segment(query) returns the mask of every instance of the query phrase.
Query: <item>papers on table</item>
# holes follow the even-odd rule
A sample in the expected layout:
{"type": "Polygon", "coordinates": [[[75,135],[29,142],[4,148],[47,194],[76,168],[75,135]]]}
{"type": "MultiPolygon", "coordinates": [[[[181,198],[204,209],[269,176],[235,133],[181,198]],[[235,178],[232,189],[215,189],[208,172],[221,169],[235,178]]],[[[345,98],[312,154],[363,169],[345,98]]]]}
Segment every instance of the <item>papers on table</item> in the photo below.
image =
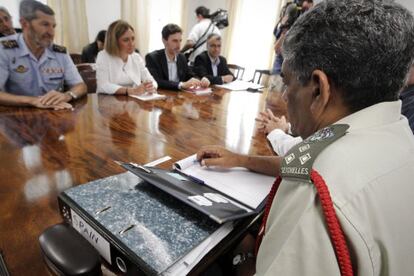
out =
{"type": "Polygon", "coordinates": [[[183,89],[183,91],[197,95],[204,95],[212,93],[212,89],[208,87],[209,88],[195,87],[193,88],[183,89]]]}
{"type": "Polygon", "coordinates": [[[263,85],[257,84],[250,82],[239,80],[235,80],[235,81],[228,83],[220,85],[215,85],[218,87],[224,88],[229,90],[238,91],[242,91],[250,89],[254,89],[256,90],[260,89],[264,87],[263,85]]]}
{"type": "Polygon", "coordinates": [[[165,97],[167,96],[156,93],[144,93],[146,94],[136,95],[128,95],[131,97],[138,99],[142,101],[160,100],[167,98],[165,97]]]}
{"type": "Polygon", "coordinates": [[[268,194],[275,179],[275,177],[265,175],[252,172],[244,168],[239,168],[223,169],[202,167],[196,160],[196,155],[192,155],[174,164],[187,174],[202,180],[209,186],[227,195],[253,209],[258,208],[260,204],[264,201],[268,194]]]}

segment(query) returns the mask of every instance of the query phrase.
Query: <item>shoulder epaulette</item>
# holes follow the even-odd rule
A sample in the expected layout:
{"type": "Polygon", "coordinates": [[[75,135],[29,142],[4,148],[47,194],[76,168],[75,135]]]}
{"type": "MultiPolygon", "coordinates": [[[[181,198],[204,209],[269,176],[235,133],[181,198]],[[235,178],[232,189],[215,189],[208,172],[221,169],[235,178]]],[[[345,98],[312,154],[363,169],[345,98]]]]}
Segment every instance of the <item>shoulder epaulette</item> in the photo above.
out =
{"type": "Polygon", "coordinates": [[[1,41],[1,43],[5,49],[8,49],[19,48],[19,46],[17,40],[5,40],[1,41]]]}
{"type": "Polygon", "coordinates": [[[349,127],[347,124],[334,124],[318,131],[294,147],[286,153],[282,160],[280,173],[282,177],[289,177],[298,178],[307,181],[311,181],[311,177],[310,174],[314,163],[318,155],[328,146],[346,134],[349,127]]]}
{"type": "Polygon", "coordinates": [[[53,43],[52,50],[59,53],[67,53],[67,51],[66,47],[54,44],[53,43]]]}

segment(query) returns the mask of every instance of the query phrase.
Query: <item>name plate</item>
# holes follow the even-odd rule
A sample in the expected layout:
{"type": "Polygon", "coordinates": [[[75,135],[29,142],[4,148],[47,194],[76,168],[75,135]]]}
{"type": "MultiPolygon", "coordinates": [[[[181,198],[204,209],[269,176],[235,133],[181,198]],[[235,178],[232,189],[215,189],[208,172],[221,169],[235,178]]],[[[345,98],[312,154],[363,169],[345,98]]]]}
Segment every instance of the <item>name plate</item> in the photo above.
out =
{"type": "Polygon", "coordinates": [[[95,249],[97,249],[101,256],[104,257],[107,262],[111,264],[110,243],[107,241],[97,232],[86,222],[75,212],[71,208],[72,225],[89,243],[93,245],[95,249]]]}

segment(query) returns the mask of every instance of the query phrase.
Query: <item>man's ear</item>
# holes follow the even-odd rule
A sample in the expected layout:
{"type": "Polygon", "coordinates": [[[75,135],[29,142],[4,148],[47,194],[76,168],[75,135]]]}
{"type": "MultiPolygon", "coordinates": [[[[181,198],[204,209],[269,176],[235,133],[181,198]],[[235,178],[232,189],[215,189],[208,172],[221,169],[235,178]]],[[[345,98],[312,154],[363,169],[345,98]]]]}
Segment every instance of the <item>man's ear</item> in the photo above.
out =
{"type": "Polygon", "coordinates": [[[323,113],[327,107],[329,100],[331,96],[331,90],[327,75],[323,71],[319,70],[314,70],[311,77],[312,97],[312,102],[310,107],[311,111],[315,117],[319,117],[323,113]]]}

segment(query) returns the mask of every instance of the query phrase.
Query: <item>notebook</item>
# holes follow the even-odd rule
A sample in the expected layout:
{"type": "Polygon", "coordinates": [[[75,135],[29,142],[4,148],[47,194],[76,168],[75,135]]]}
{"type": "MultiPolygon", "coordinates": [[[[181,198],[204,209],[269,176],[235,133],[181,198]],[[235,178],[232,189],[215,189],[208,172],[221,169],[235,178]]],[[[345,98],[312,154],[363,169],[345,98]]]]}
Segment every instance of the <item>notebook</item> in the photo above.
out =
{"type": "Polygon", "coordinates": [[[129,96],[137,99],[143,101],[161,100],[166,98],[166,95],[164,95],[156,93],[144,93],[146,94],[138,95],[129,95],[129,96]]]}
{"type": "Polygon", "coordinates": [[[222,169],[202,167],[196,160],[195,154],[174,164],[173,170],[168,170],[135,164],[115,161],[124,168],[135,174],[148,183],[153,185],[184,203],[201,212],[220,224],[237,219],[253,215],[258,213],[263,209],[266,199],[275,178],[261,174],[255,173],[243,168],[222,169]]]}

